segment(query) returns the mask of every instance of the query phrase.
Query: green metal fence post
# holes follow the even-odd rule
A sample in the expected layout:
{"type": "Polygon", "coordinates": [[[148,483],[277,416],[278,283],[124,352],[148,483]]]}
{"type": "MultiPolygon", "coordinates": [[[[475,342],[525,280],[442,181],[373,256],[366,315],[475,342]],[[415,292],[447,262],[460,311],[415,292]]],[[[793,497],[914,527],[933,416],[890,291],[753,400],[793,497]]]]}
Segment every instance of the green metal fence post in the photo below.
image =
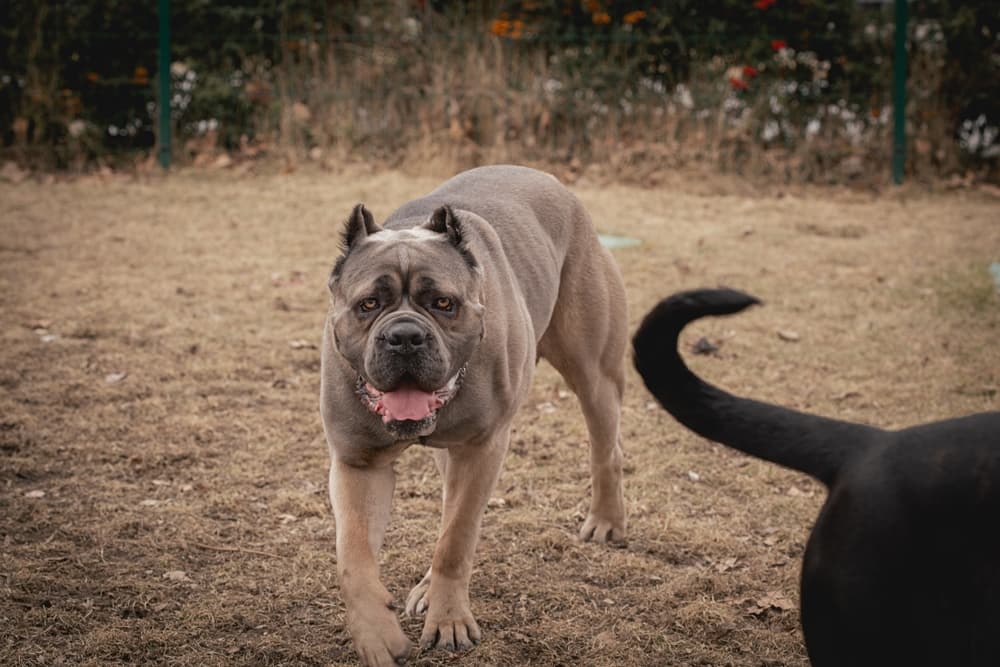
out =
{"type": "Polygon", "coordinates": [[[893,111],[894,119],[892,172],[894,184],[902,184],[904,172],[906,152],[906,131],[905,127],[906,105],[906,90],[908,63],[906,46],[907,42],[908,0],[895,0],[895,44],[893,68],[893,111]]]}
{"type": "Polygon", "coordinates": [[[158,10],[159,26],[158,71],[158,102],[159,129],[158,138],[158,156],[160,165],[165,169],[169,168],[171,161],[171,119],[170,115],[171,103],[170,38],[170,0],[159,0],[158,10]]]}

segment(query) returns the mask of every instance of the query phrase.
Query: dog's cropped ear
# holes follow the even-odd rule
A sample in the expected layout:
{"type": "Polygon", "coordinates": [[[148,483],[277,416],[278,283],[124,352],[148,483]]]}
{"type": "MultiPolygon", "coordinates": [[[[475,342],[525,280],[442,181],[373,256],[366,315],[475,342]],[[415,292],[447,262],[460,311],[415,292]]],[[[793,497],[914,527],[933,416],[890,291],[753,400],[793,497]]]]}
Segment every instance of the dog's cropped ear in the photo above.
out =
{"type": "Polygon", "coordinates": [[[364,205],[360,203],[355,206],[346,222],[342,233],[341,246],[342,253],[334,265],[328,284],[331,290],[342,269],[343,265],[353,246],[368,236],[383,230],[376,224],[372,215],[364,205]]]}
{"type": "Polygon", "coordinates": [[[428,222],[423,225],[424,228],[437,233],[444,234],[448,240],[462,255],[471,268],[477,268],[477,263],[468,246],[461,221],[457,217],[450,206],[445,205],[440,207],[433,212],[428,222]]]}
{"type": "Polygon", "coordinates": [[[458,245],[462,243],[462,232],[461,225],[450,206],[445,205],[440,207],[433,212],[428,222],[424,224],[425,228],[437,233],[446,234],[453,245],[458,245]]]}
{"type": "Polygon", "coordinates": [[[358,203],[354,208],[345,225],[342,238],[342,249],[346,255],[355,243],[372,234],[382,231],[382,228],[376,224],[370,211],[362,203],[358,203]]]}

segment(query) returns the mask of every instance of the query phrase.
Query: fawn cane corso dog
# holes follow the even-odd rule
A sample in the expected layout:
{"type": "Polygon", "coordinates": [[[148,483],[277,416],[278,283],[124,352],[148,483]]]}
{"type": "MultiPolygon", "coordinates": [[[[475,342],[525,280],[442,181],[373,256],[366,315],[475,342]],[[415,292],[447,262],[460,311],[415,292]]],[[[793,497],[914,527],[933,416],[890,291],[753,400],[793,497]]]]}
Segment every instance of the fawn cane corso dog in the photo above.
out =
{"type": "Polygon", "coordinates": [[[645,318],[633,340],[635,364],[650,391],[677,420],[700,435],[755,456],[810,475],[828,486],[828,495],[807,544],[801,574],[801,618],[808,654],[814,667],[972,667],[1000,666],[1000,412],[990,412],[892,431],[807,414],[731,395],[699,379],[688,369],[677,352],[678,334],[688,323],[700,317],[735,313],[759,301],[744,293],[726,289],[681,292],[662,301],[645,318]]]}
{"type": "Polygon", "coordinates": [[[460,173],[427,195],[402,205],[379,226],[363,205],[356,206],[346,223],[342,251],[328,283],[332,296],[322,347],[321,412],[331,456],[329,490],[336,521],[337,565],[349,630],[362,661],[372,666],[405,662],[411,646],[397,619],[393,598],[380,581],[377,557],[389,517],[394,485],[393,461],[412,444],[432,447],[443,482],[443,516],[430,568],[404,603],[407,614],[426,613],[420,646],[464,651],[482,636],[469,605],[469,585],[481,518],[501,469],[516,411],[526,397],[538,357],[548,359],[580,399],[591,441],[592,501],[579,537],[600,542],[623,541],[626,528],[619,433],[627,328],[626,301],[621,275],[579,200],[550,175],[520,166],[491,166],[460,173]]]}

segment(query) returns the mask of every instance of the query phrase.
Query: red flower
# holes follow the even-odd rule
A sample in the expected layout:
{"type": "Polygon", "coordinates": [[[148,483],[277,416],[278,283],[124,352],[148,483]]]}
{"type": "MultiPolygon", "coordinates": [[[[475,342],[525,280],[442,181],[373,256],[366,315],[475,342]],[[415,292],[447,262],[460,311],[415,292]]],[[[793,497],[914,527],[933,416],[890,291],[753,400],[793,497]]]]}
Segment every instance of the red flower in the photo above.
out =
{"type": "Polygon", "coordinates": [[[787,48],[787,42],[779,39],[771,40],[771,48],[776,51],[779,51],[783,49],[787,48]]]}
{"type": "Polygon", "coordinates": [[[765,10],[776,2],[776,0],[754,0],[753,6],[757,9],[762,11],[765,10]]]}
{"type": "Polygon", "coordinates": [[[742,69],[742,73],[745,78],[752,79],[758,75],[758,70],[754,67],[749,65],[745,65],[742,69]]]}
{"type": "Polygon", "coordinates": [[[748,86],[747,82],[740,78],[736,77],[730,77],[729,82],[732,87],[737,90],[747,90],[748,86]]]}

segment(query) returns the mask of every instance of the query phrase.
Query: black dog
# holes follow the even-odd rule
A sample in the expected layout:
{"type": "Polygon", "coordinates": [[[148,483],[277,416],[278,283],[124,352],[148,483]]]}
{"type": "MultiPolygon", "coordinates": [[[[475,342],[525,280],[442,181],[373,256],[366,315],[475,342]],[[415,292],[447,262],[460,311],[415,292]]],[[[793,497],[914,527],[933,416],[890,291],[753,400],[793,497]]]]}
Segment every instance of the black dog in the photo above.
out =
{"type": "Polygon", "coordinates": [[[650,391],[677,420],[699,434],[749,454],[808,474],[826,484],[830,492],[808,541],[801,574],[801,619],[810,661],[817,667],[900,666],[1000,666],[1000,412],[991,412],[892,431],[815,416],[730,395],[693,375],[677,353],[678,334],[687,323],[704,316],[732,314],[759,302],[751,296],[728,289],[681,292],[662,301],[646,317],[633,340],[635,364],[650,391]]]}

